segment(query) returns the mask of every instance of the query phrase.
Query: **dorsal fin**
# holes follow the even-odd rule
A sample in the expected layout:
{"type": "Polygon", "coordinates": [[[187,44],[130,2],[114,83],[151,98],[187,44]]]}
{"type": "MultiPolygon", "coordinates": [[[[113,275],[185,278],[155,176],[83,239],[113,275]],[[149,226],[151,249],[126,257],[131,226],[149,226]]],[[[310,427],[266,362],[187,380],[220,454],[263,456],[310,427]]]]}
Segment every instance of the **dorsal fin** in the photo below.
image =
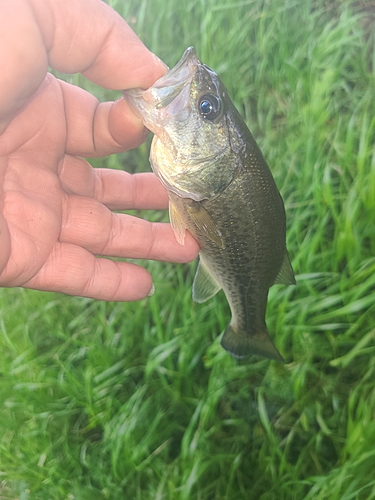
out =
{"type": "Polygon", "coordinates": [[[287,250],[285,250],[285,251],[282,264],[278,274],[275,280],[274,284],[276,284],[295,285],[296,283],[293,270],[291,265],[289,256],[287,250]]]}

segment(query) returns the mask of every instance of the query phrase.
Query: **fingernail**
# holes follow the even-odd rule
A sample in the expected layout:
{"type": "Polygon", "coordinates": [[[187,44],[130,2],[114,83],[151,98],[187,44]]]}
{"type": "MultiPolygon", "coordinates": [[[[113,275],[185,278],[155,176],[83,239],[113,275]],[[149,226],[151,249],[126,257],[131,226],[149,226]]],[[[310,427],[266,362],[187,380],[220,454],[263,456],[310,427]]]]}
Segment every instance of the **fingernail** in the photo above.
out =
{"type": "Polygon", "coordinates": [[[152,286],[149,293],[148,292],[148,297],[150,297],[154,294],[155,290],[155,287],[153,283],[152,286]]]}

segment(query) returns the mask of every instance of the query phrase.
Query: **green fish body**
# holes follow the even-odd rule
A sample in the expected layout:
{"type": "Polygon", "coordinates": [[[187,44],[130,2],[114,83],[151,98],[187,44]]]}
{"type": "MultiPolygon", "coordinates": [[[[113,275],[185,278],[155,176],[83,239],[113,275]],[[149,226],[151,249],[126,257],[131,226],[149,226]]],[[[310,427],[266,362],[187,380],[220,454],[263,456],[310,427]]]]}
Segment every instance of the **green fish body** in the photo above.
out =
{"type": "Polygon", "coordinates": [[[234,106],[216,73],[198,60],[193,48],[189,48],[175,67],[146,91],[138,89],[124,92],[125,96],[150,130],[155,134],[151,149],[150,160],[154,171],[169,192],[170,204],[170,219],[178,241],[183,244],[186,228],[193,235],[201,247],[199,264],[193,285],[193,299],[201,304],[223,289],[230,306],[232,318],[222,337],[222,346],[233,356],[240,358],[253,354],[259,354],[273,359],[282,360],[269,335],[265,321],[268,290],[274,283],[295,284],[294,275],[286,248],[286,226],[284,205],[269,168],[253,137],[234,106]]]}

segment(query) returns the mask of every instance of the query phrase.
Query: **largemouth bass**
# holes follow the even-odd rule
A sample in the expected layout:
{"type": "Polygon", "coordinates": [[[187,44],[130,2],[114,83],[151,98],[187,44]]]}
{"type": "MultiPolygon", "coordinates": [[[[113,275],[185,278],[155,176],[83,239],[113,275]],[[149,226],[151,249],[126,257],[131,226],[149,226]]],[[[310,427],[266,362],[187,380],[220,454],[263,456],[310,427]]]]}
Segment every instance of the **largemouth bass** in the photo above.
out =
{"type": "Polygon", "coordinates": [[[221,344],[232,355],[239,358],[255,354],[282,361],[282,357],[272,342],[265,323],[266,306],[269,288],[275,283],[294,284],[295,280],[286,247],[286,226],[284,205],[269,168],[253,137],[229,97],[226,89],[214,71],[198,60],[194,48],[190,47],[185,52],[179,63],[147,90],[135,89],[124,91],[124,96],[141,118],[147,128],[154,133],[150,156],[152,169],[168,191],[170,200],[170,220],[178,241],[183,245],[186,228],[200,244],[200,259],[193,285],[192,298],[201,304],[223,288],[233,316],[222,337],[221,344]]]}

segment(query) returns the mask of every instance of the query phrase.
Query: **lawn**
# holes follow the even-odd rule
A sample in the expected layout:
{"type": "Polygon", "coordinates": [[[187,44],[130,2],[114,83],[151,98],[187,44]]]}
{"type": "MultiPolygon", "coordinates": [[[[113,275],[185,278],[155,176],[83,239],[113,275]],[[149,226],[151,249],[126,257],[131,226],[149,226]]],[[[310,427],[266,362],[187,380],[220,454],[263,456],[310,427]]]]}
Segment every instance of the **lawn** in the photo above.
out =
{"type": "MultiPolygon", "coordinates": [[[[297,287],[275,286],[271,288],[266,321],[286,364],[259,358],[236,361],[221,349],[218,338],[231,317],[222,292],[204,304],[193,304],[190,291],[196,265],[144,263],[154,276],[156,294],[138,303],[109,303],[21,289],[0,289],[0,499],[39,500],[244,500],[369,500],[375,498],[375,97],[374,2],[327,0],[152,0],[110,1],[146,44],[171,67],[178,61],[185,48],[194,44],[200,59],[218,72],[267,159],[286,205],[288,246],[297,280],[297,287]]],[[[93,165],[140,171],[148,170],[148,142],[136,151],[93,161],[93,165]]],[[[65,78],[90,90],[103,99],[115,99],[119,95],[98,89],[78,75],[65,78]]],[[[151,220],[168,220],[164,212],[140,214],[151,220]]]]}

